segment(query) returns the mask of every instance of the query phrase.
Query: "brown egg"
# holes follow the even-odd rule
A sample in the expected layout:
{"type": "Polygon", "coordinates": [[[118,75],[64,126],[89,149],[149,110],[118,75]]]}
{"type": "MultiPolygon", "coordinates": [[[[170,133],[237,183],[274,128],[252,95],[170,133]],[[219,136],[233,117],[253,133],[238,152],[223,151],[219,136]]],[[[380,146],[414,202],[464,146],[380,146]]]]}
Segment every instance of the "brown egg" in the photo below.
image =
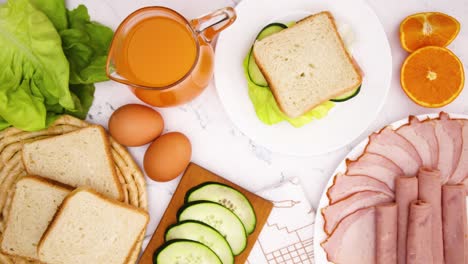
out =
{"type": "Polygon", "coordinates": [[[164,127],[164,121],[159,113],[151,108],[143,105],[135,104],[127,104],[114,111],[109,120],[108,126],[111,136],[119,143],[126,146],[140,146],[149,143],[159,136],[162,132],[164,127]]]}
{"type": "Polygon", "coordinates": [[[191,152],[192,152],[190,140],[183,134],[178,132],[171,132],[161,136],[152,143],[147,150],[144,157],[144,168],[147,176],[156,181],[163,182],[169,181],[175,178],[183,172],[188,165],[191,159],[191,152]]]}

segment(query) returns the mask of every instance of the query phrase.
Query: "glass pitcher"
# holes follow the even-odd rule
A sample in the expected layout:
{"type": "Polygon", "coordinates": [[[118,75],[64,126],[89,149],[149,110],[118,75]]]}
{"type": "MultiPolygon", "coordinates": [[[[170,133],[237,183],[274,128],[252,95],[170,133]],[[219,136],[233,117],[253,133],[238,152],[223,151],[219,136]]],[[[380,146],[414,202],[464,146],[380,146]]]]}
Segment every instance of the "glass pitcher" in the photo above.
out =
{"type": "Polygon", "coordinates": [[[136,96],[145,103],[158,107],[168,107],[175,106],[189,102],[201,93],[209,83],[213,75],[214,53],[211,43],[215,36],[234,22],[236,18],[235,10],[230,7],[223,8],[196,19],[189,21],[180,14],[169,8],[158,6],[153,6],[139,9],[128,16],[117,29],[110,48],[106,68],[106,73],[110,79],[128,85],[136,96]]]}

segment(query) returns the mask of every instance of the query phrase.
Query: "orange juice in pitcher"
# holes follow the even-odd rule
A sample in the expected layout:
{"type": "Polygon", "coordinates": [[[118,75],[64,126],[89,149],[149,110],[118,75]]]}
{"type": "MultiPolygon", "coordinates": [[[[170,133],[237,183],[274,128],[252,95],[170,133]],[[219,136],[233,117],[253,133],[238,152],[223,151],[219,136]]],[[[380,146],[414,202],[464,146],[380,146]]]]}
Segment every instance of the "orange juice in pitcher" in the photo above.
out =
{"type": "Polygon", "coordinates": [[[113,80],[129,85],[137,97],[143,101],[154,106],[165,107],[178,105],[188,102],[200,94],[208,84],[213,74],[213,49],[210,44],[215,35],[232,23],[235,19],[235,14],[233,8],[225,8],[203,17],[189,21],[173,10],[163,7],[146,7],[135,12],[125,19],[116,31],[109,54],[107,65],[107,74],[113,80]]]}

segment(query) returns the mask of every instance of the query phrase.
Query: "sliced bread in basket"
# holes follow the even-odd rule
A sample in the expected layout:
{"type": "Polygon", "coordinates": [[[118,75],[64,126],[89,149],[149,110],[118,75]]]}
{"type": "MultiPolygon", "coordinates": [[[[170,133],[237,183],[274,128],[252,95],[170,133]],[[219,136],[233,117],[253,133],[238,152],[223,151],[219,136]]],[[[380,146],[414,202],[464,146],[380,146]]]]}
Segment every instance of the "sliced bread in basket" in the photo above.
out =
{"type": "Polygon", "coordinates": [[[6,226],[1,243],[1,251],[6,254],[10,255],[23,257],[32,260],[37,260],[37,245],[65,197],[73,190],[69,187],[40,177],[32,176],[25,176],[17,182],[14,189],[14,193],[8,217],[6,220],[6,226]]]}
{"type": "Polygon", "coordinates": [[[41,240],[38,247],[38,253],[40,261],[50,264],[81,263],[103,263],[124,264],[128,262],[131,254],[140,236],[144,232],[150,216],[143,210],[109,199],[86,187],[81,187],[69,194],[65,199],[41,240]]]}
{"type": "Polygon", "coordinates": [[[123,200],[124,194],[115,169],[114,161],[112,160],[108,137],[103,127],[97,125],[93,125],[69,133],[24,144],[22,154],[23,161],[26,171],[31,174],[42,176],[74,187],[89,186],[105,196],[121,201],[123,200]]]}

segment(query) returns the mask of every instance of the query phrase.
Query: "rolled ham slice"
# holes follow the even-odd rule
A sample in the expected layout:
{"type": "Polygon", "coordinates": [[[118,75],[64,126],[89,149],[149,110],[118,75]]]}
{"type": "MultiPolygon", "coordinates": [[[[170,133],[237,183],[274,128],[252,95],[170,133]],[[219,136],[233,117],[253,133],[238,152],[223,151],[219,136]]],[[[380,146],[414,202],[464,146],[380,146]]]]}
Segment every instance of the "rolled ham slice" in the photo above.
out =
{"type": "Polygon", "coordinates": [[[442,216],[443,226],[444,246],[445,262],[452,264],[465,264],[465,255],[467,227],[466,210],[466,193],[463,185],[444,185],[442,188],[442,216]]]}
{"type": "MultiPolygon", "coordinates": [[[[468,264],[468,216],[467,217],[467,224],[465,236],[465,263],[468,264]]],[[[466,198],[466,204],[467,208],[466,211],[468,215],[468,197],[468,195],[466,198]]],[[[468,192],[465,193],[468,194],[468,192]]]]}
{"type": "Polygon", "coordinates": [[[460,158],[458,164],[453,173],[450,177],[447,183],[451,185],[453,185],[461,183],[464,179],[468,177],[468,120],[466,120],[460,121],[462,120],[458,121],[463,123],[462,130],[462,150],[460,156],[460,158]]]}
{"type": "Polygon", "coordinates": [[[432,245],[432,208],[430,204],[420,200],[416,200],[411,203],[409,213],[407,240],[407,264],[433,264],[432,245]]]}
{"type": "Polygon", "coordinates": [[[397,264],[397,226],[398,212],[396,203],[392,203],[388,204],[384,204],[376,206],[375,218],[376,224],[376,264],[397,264]]]}
{"type": "Polygon", "coordinates": [[[382,193],[371,191],[364,191],[356,193],[349,197],[334,204],[328,206],[322,209],[322,214],[325,221],[324,225],[324,229],[327,234],[331,234],[338,224],[342,219],[360,209],[373,206],[383,203],[393,202],[393,198],[389,196],[382,193]]]}
{"type": "Polygon", "coordinates": [[[369,207],[357,211],[343,219],[343,220],[329,237],[326,241],[322,242],[321,244],[327,255],[328,260],[336,264],[375,264],[375,211],[374,207],[369,207]]]}
{"type": "Polygon", "coordinates": [[[366,176],[358,175],[350,176],[339,173],[335,176],[333,185],[327,190],[327,195],[331,204],[335,203],[350,196],[355,193],[365,191],[371,191],[380,192],[385,194],[393,198],[394,194],[390,188],[382,182],[370,177],[366,176]]]}
{"type": "Polygon", "coordinates": [[[359,159],[353,161],[347,160],[347,170],[346,175],[363,175],[371,177],[384,183],[393,191],[394,187],[395,178],[403,174],[403,171],[395,163],[381,155],[376,154],[372,153],[365,153],[358,158],[359,159]]]}
{"type": "Polygon", "coordinates": [[[436,136],[438,141],[439,149],[439,157],[438,164],[437,168],[440,170],[442,183],[445,184],[449,178],[455,170],[458,165],[460,158],[462,150],[462,127],[461,123],[457,120],[452,120],[447,113],[441,112],[438,120],[433,120],[435,127],[436,136]]]}
{"type": "Polygon", "coordinates": [[[411,176],[415,176],[419,168],[422,164],[421,158],[412,144],[402,136],[398,134],[390,127],[386,127],[379,132],[372,134],[369,138],[369,142],[364,152],[368,152],[381,155],[392,161],[402,169],[405,175],[411,176]]]}
{"type": "Polygon", "coordinates": [[[468,192],[468,177],[464,179],[462,183],[465,187],[465,190],[467,194],[468,192]]]}
{"type": "Polygon", "coordinates": [[[411,202],[418,199],[418,181],[416,177],[401,177],[396,179],[395,197],[396,203],[398,207],[398,245],[397,250],[398,264],[405,264],[406,262],[407,236],[408,218],[409,211],[409,207],[411,202]]]}
{"type": "Polygon", "coordinates": [[[432,168],[436,168],[438,163],[438,156],[439,152],[438,148],[437,139],[435,133],[434,124],[431,122],[422,122],[417,118],[413,116],[409,116],[409,123],[397,129],[396,132],[402,136],[410,142],[415,148],[421,158],[422,164],[424,166],[432,168]]]}
{"type": "Polygon", "coordinates": [[[437,170],[423,167],[419,169],[418,178],[418,187],[419,185],[418,195],[419,199],[424,201],[431,205],[432,209],[432,247],[431,251],[433,256],[433,264],[443,264],[444,262],[443,236],[442,225],[442,218],[441,195],[442,189],[440,177],[440,172],[437,170]]]}

